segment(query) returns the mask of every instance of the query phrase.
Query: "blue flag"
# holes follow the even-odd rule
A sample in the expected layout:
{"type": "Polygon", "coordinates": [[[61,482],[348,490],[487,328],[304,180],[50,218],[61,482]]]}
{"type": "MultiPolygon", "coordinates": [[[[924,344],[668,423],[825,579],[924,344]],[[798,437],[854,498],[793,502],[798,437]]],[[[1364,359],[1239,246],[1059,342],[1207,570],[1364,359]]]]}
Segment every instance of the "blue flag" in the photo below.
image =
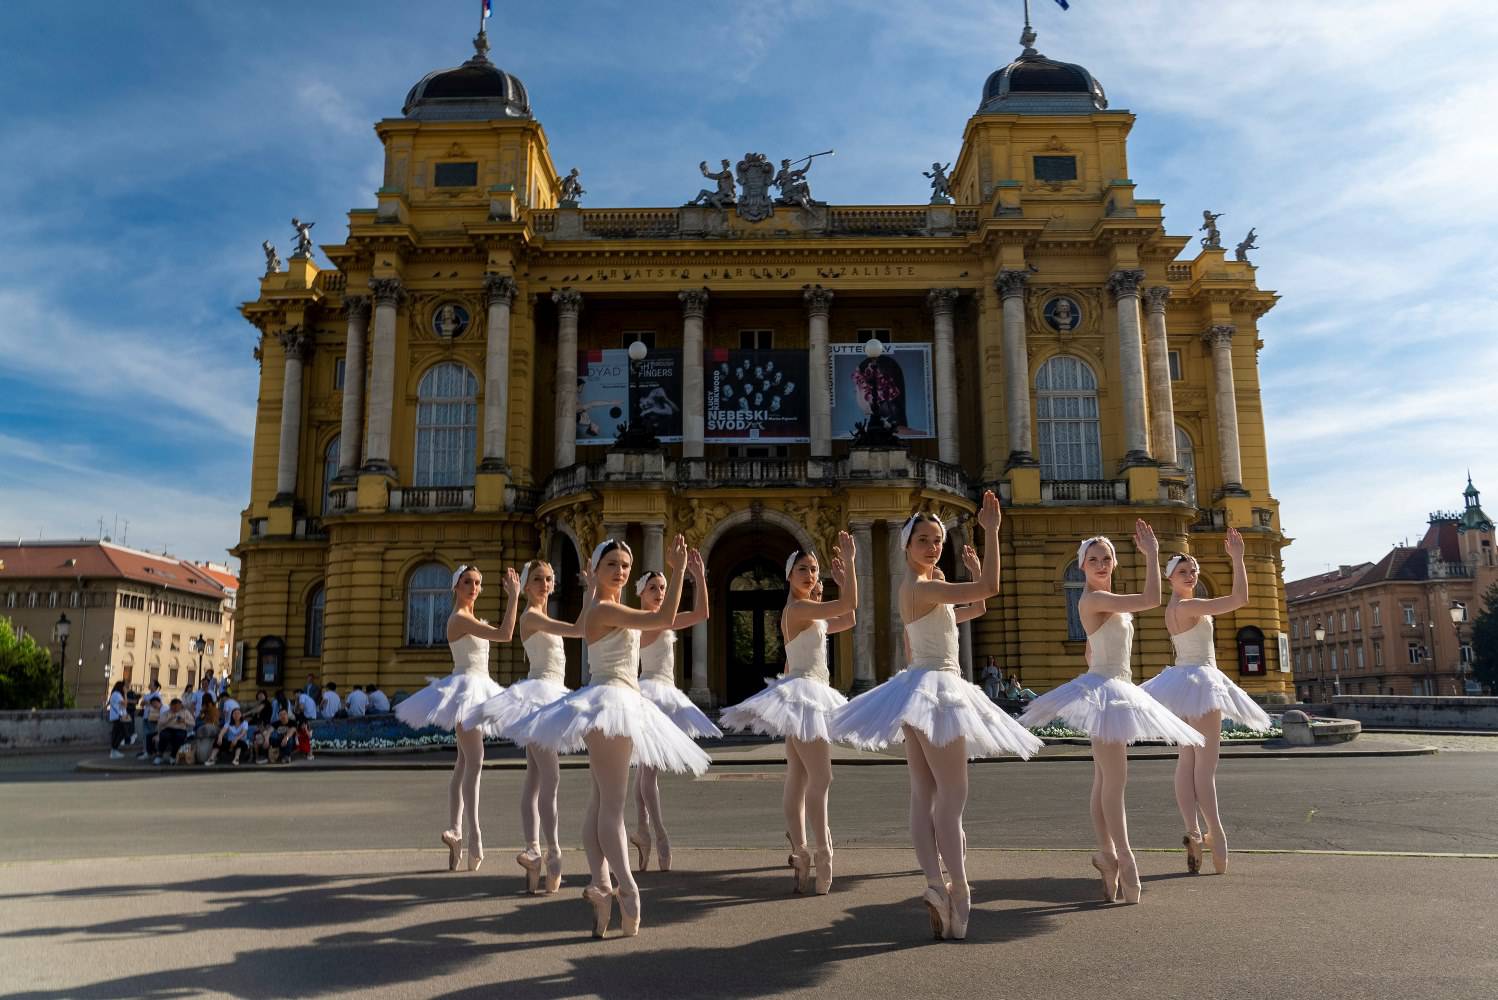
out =
{"type": "Polygon", "coordinates": [[[1068,0],[1056,0],[1056,3],[1064,10],[1069,10],[1069,4],[1068,0]]]}

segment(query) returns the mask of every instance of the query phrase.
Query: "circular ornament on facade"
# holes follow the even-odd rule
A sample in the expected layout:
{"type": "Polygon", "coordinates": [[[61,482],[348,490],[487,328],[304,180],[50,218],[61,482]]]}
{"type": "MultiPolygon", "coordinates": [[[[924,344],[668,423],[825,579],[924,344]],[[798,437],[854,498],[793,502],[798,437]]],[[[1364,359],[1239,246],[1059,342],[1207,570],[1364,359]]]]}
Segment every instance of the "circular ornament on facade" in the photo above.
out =
{"type": "Polygon", "coordinates": [[[1043,315],[1046,322],[1053,330],[1063,334],[1072,332],[1080,327],[1082,319],[1082,311],[1079,303],[1069,296],[1060,295],[1053,297],[1046,302],[1043,308],[1043,315]]]}
{"type": "Polygon", "coordinates": [[[441,339],[454,339],[465,333],[469,326],[470,316],[466,307],[458,302],[448,301],[440,304],[434,310],[431,323],[433,334],[441,339]]]}

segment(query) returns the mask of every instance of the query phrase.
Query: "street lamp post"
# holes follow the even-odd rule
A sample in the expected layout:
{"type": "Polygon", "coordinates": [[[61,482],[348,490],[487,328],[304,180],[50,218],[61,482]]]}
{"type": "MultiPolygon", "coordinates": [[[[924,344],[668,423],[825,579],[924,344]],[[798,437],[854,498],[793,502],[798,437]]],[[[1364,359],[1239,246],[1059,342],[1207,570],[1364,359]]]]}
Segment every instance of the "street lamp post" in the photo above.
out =
{"type": "MultiPolygon", "coordinates": [[[[1318,644],[1318,661],[1324,664],[1325,660],[1325,650],[1324,643],[1326,636],[1326,630],[1319,619],[1314,630],[1314,636],[1318,644]]],[[[1340,682],[1337,665],[1334,660],[1332,664],[1333,682],[1333,696],[1340,696],[1340,682]]]]}
{"type": "Polygon", "coordinates": [[[192,641],[194,650],[197,654],[198,660],[197,678],[200,683],[203,676],[203,656],[206,646],[206,638],[201,632],[198,637],[192,641]]]}
{"type": "Polygon", "coordinates": [[[54,627],[54,639],[60,644],[59,665],[59,682],[57,700],[57,709],[65,709],[65,680],[66,648],[71,629],[71,624],[65,613],[62,613],[54,627]]]}
{"type": "MultiPolygon", "coordinates": [[[[615,449],[632,450],[656,450],[663,446],[649,423],[641,419],[641,415],[630,410],[626,401],[626,412],[629,418],[617,435],[614,445],[615,449]]],[[[648,356],[649,349],[642,339],[637,339],[626,348],[630,364],[631,382],[639,364],[648,356]]]]}
{"type": "MultiPolygon", "coordinates": [[[[886,401],[883,391],[884,376],[871,364],[868,373],[868,387],[872,395],[869,416],[854,426],[853,445],[859,447],[898,447],[900,443],[895,428],[885,416],[881,407],[886,401]]],[[[863,344],[867,361],[871,362],[880,357],[886,352],[886,346],[876,336],[863,344]]]]}
{"type": "Polygon", "coordinates": [[[1452,622],[1456,640],[1457,652],[1457,682],[1458,686],[1457,695],[1461,696],[1467,694],[1467,674],[1470,667],[1463,656],[1462,647],[1461,624],[1466,621],[1467,614],[1465,603],[1453,600],[1448,610],[1452,622]]]}

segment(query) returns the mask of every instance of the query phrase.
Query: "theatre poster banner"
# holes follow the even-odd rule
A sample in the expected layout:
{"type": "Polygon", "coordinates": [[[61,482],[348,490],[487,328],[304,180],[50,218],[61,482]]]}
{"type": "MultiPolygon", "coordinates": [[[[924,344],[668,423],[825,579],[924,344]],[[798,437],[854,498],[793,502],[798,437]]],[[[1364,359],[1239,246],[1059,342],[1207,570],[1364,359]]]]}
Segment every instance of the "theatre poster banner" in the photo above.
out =
{"type": "Polygon", "coordinates": [[[631,362],[625,349],[579,351],[576,442],[579,446],[612,444],[632,417],[648,427],[664,443],[680,442],[682,435],[682,389],[680,351],[654,350],[641,362],[631,362]]]}
{"type": "Polygon", "coordinates": [[[864,344],[829,344],[831,385],[830,389],[832,437],[849,440],[854,434],[854,425],[866,419],[876,406],[894,426],[897,434],[905,438],[935,438],[933,406],[931,344],[892,343],[886,345],[883,354],[876,358],[866,357],[864,344]]]}
{"type": "Polygon", "coordinates": [[[808,357],[805,351],[767,351],[712,349],[705,353],[704,385],[705,393],[706,443],[742,443],[748,441],[771,443],[805,443],[809,441],[808,357]]]}

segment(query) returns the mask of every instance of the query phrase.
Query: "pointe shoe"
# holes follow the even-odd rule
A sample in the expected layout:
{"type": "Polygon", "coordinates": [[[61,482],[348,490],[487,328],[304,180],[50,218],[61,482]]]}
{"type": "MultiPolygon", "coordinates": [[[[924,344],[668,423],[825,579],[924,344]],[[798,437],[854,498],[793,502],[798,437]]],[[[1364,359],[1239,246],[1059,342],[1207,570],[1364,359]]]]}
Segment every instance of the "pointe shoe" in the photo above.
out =
{"type": "Polygon", "coordinates": [[[1113,902],[1117,898],[1119,889],[1119,863],[1116,858],[1110,859],[1098,854],[1094,854],[1091,859],[1092,866],[1098,871],[1102,882],[1102,902],[1113,902]]]}
{"type": "Polygon", "coordinates": [[[929,885],[924,891],[923,900],[927,910],[934,940],[949,939],[952,935],[950,898],[946,891],[929,885]]]}
{"type": "Polygon", "coordinates": [[[470,843],[467,853],[468,867],[468,871],[473,872],[477,871],[485,858],[481,845],[476,843],[470,843]]]}
{"type": "Polygon", "coordinates": [[[543,862],[538,852],[529,849],[516,855],[516,862],[525,870],[526,886],[526,893],[533,895],[540,894],[543,862]]]}
{"type": "Polygon", "coordinates": [[[629,841],[635,847],[637,855],[637,870],[642,872],[647,871],[651,852],[652,842],[649,833],[642,831],[629,833],[629,841]]]}
{"type": "Polygon", "coordinates": [[[1193,874],[1200,874],[1202,860],[1203,838],[1199,834],[1194,836],[1188,833],[1183,837],[1182,842],[1186,849],[1186,858],[1188,873],[1193,874]]]}
{"type": "Polygon", "coordinates": [[[1215,837],[1208,833],[1203,835],[1203,842],[1211,854],[1214,874],[1226,874],[1228,870],[1228,850],[1225,836],[1215,837]]]}
{"type": "Polygon", "coordinates": [[[639,894],[629,895],[616,891],[619,904],[621,924],[621,936],[632,937],[638,935],[641,919],[641,902],[639,894]]]}
{"type": "Polygon", "coordinates": [[[831,847],[817,849],[813,856],[815,867],[815,892],[819,895],[829,894],[833,878],[832,860],[834,855],[831,847]]]}
{"type": "Polygon", "coordinates": [[[787,833],[787,838],[791,845],[791,849],[787,862],[793,871],[793,893],[800,894],[807,892],[810,883],[811,855],[804,845],[798,848],[787,833]]]}
{"type": "Polygon", "coordinates": [[[590,884],[583,891],[582,896],[590,907],[593,919],[592,936],[597,940],[605,937],[612,912],[614,893],[590,884]]]}
{"type": "Polygon", "coordinates": [[[947,892],[950,908],[950,933],[948,937],[953,940],[965,940],[967,931],[971,907],[970,889],[966,889],[961,893],[955,892],[953,887],[950,883],[947,887],[947,892]]]}
{"type": "Polygon", "coordinates": [[[1142,887],[1137,868],[1137,861],[1125,866],[1120,858],[1119,871],[1119,889],[1122,900],[1125,904],[1137,904],[1141,902],[1142,887]]]}
{"type": "Polygon", "coordinates": [[[545,861],[546,874],[545,881],[545,892],[550,895],[559,891],[562,879],[562,856],[560,851],[548,849],[545,861]]]}
{"type": "Polygon", "coordinates": [[[449,871],[458,871],[461,863],[463,852],[461,835],[449,830],[441,833],[440,838],[443,844],[447,846],[449,851],[449,871]]]}

